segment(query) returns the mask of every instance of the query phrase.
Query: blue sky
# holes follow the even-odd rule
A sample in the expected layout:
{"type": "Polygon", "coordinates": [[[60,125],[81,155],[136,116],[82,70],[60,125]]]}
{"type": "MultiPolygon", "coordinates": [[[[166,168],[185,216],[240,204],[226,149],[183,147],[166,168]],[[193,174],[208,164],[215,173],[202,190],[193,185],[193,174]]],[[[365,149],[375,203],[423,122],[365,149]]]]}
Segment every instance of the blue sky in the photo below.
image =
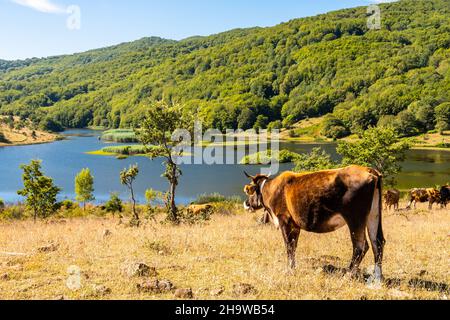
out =
{"type": "Polygon", "coordinates": [[[260,26],[272,26],[291,19],[319,14],[338,9],[366,5],[376,2],[387,2],[375,0],[127,0],[0,0],[0,59],[20,59],[73,53],[139,39],[146,36],[157,36],[177,40],[196,35],[207,35],[226,31],[234,28],[260,26]],[[80,29],[70,30],[67,26],[68,13],[66,9],[71,5],[77,5],[80,9],[80,29]]]}

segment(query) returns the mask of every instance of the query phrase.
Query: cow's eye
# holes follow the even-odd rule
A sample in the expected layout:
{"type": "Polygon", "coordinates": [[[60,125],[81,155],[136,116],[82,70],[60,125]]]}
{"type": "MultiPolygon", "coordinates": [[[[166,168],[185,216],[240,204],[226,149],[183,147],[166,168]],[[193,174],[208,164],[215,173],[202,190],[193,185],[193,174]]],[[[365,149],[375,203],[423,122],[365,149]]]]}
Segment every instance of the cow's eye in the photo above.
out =
{"type": "Polygon", "coordinates": [[[246,187],[245,185],[244,191],[247,195],[251,196],[255,194],[256,190],[256,187],[251,185],[247,185],[246,187]]]}

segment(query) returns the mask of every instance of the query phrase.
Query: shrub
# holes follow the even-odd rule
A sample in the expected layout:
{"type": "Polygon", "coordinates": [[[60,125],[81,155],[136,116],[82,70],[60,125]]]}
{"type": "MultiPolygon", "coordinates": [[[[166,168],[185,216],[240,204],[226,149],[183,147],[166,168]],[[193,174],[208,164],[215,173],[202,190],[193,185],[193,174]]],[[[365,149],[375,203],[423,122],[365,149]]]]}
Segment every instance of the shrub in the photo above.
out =
{"type": "Polygon", "coordinates": [[[118,194],[116,193],[112,193],[110,196],[110,198],[105,204],[104,208],[107,213],[111,213],[114,215],[113,216],[117,213],[120,215],[124,210],[123,203],[118,194]]]}
{"type": "Polygon", "coordinates": [[[332,160],[330,155],[326,153],[323,149],[319,147],[320,148],[315,148],[308,154],[302,154],[296,159],[295,163],[296,165],[294,171],[299,172],[311,172],[328,169],[332,169],[336,167],[337,163],[332,160]]]}
{"type": "Polygon", "coordinates": [[[274,121],[269,124],[267,128],[269,132],[270,132],[274,130],[281,130],[283,128],[283,124],[281,120],[276,120],[278,121],[274,121]]]}

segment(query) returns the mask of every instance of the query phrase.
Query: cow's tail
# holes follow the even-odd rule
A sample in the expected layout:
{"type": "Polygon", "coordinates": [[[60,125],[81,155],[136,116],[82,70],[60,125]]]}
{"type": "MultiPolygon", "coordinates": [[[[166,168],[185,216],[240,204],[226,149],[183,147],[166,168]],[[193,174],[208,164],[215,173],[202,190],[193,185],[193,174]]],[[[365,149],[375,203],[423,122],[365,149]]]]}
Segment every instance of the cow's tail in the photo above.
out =
{"type": "Polygon", "coordinates": [[[384,233],[383,234],[382,215],[382,210],[383,206],[382,205],[383,185],[383,176],[379,172],[378,176],[376,190],[378,190],[378,199],[374,199],[374,201],[378,201],[378,222],[377,241],[379,246],[384,246],[385,242],[384,233]]]}

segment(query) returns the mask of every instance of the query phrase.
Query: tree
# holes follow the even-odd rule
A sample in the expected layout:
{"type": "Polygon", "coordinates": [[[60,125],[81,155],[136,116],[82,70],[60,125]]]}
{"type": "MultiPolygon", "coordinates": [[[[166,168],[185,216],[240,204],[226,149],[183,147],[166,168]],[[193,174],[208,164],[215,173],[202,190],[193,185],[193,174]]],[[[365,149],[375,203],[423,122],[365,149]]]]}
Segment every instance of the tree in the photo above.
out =
{"type": "Polygon", "coordinates": [[[256,116],[255,112],[251,109],[250,108],[247,108],[243,109],[237,120],[238,120],[238,128],[241,129],[246,130],[251,129],[254,125],[256,120],[256,116]]]}
{"type": "Polygon", "coordinates": [[[395,177],[401,170],[401,163],[406,159],[406,152],[410,147],[409,143],[401,141],[393,128],[376,128],[371,128],[364,132],[360,141],[353,143],[342,141],[338,144],[337,151],[343,158],[343,165],[358,165],[371,167],[379,171],[383,174],[385,184],[391,186],[395,185],[395,177]]]}
{"type": "Polygon", "coordinates": [[[45,131],[54,132],[59,132],[64,131],[64,129],[60,123],[51,118],[47,117],[42,120],[40,124],[40,128],[45,131]]]}
{"type": "Polygon", "coordinates": [[[449,102],[441,104],[437,107],[436,108],[436,129],[440,131],[442,133],[446,130],[450,130],[450,102],[449,102]]]}
{"type": "Polygon", "coordinates": [[[193,126],[193,122],[191,117],[187,114],[183,114],[179,105],[169,106],[166,102],[161,101],[153,104],[141,126],[136,132],[137,135],[145,147],[151,159],[161,157],[165,159],[164,163],[166,167],[165,173],[162,175],[168,180],[170,187],[168,193],[168,220],[175,223],[179,222],[178,211],[175,200],[176,198],[176,189],[178,185],[180,177],[182,173],[176,160],[182,153],[176,154],[175,149],[180,142],[171,140],[171,135],[179,129],[183,129],[188,130],[192,138],[193,126]]]}
{"type": "Polygon", "coordinates": [[[0,198],[0,212],[4,210],[5,206],[5,204],[2,198],[0,198]]]}
{"type": "Polygon", "coordinates": [[[147,215],[149,219],[151,219],[155,220],[156,209],[155,208],[155,204],[157,200],[162,198],[162,193],[158,191],[156,191],[152,189],[147,189],[145,193],[145,197],[147,202],[147,215]]]}
{"type": "Polygon", "coordinates": [[[75,178],[75,186],[76,200],[83,203],[83,210],[85,211],[86,202],[96,200],[93,194],[94,190],[94,178],[91,174],[89,169],[87,168],[81,171],[75,178]]]}
{"type": "Polygon", "coordinates": [[[255,125],[254,123],[253,129],[258,130],[266,129],[269,122],[269,118],[268,117],[263,115],[259,115],[256,120],[255,125]]]}
{"type": "Polygon", "coordinates": [[[139,169],[137,164],[131,166],[127,169],[122,170],[120,174],[120,178],[121,184],[127,186],[130,191],[131,195],[132,204],[132,208],[134,219],[137,224],[139,224],[139,216],[136,209],[136,200],[135,198],[133,184],[139,173],[139,169]]]}
{"type": "Polygon", "coordinates": [[[295,162],[295,167],[294,172],[311,172],[335,168],[338,164],[332,160],[330,155],[325,152],[322,148],[318,147],[313,149],[310,154],[300,154],[295,162]]]}
{"type": "Polygon", "coordinates": [[[274,130],[281,130],[283,127],[282,121],[280,120],[276,120],[278,121],[274,121],[269,124],[267,128],[269,132],[272,132],[274,130]]]}
{"type": "Polygon", "coordinates": [[[322,132],[323,135],[334,140],[340,139],[345,137],[349,135],[350,131],[346,128],[343,122],[339,119],[331,115],[326,117],[323,123],[323,127],[322,132]]]}
{"type": "Polygon", "coordinates": [[[117,193],[111,193],[110,198],[105,204],[105,210],[107,213],[111,213],[114,215],[113,216],[118,212],[119,214],[123,212],[123,210],[124,210],[122,201],[117,193]]]}
{"type": "Polygon", "coordinates": [[[51,178],[44,176],[41,170],[41,161],[33,159],[29,165],[21,165],[20,168],[24,171],[23,175],[24,189],[17,192],[20,196],[26,197],[26,204],[29,209],[33,211],[35,222],[38,217],[46,218],[57,210],[57,196],[61,189],[53,185],[53,181],[51,178]]]}

